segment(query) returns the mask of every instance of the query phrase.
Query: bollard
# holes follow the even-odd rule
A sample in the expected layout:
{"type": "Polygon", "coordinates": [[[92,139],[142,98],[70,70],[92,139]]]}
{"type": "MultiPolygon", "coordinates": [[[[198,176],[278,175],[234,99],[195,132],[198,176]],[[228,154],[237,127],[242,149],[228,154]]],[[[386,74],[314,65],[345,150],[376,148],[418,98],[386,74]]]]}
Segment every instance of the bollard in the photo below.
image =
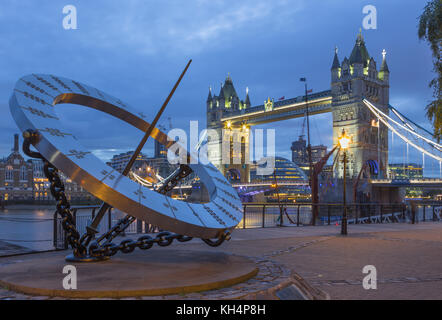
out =
{"type": "Polygon", "coordinates": [[[360,212],[359,213],[360,209],[360,208],[358,204],[356,204],[354,205],[355,209],[355,216],[356,214],[355,220],[355,224],[358,224],[358,220],[360,212]]]}
{"type": "Polygon", "coordinates": [[[243,229],[247,228],[246,227],[246,205],[244,205],[243,208],[243,229]]]}
{"type": "Polygon", "coordinates": [[[330,205],[328,205],[327,208],[328,208],[327,212],[328,216],[328,224],[329,226],[331,221],[329,220],[331,219],[330,214],[330,205]]]}
{"type": "Polygon", "coordinates": [[[413,201],[410,202],[411,207],[412,219],[412,224],[415,224],[416,208],[416,203],[413,201]]]}
{"type": "Polygon", "coordinates": [[[300,222],[299,224],[300,218],[300,206],[298,203],[297,212],[297,226],[299,226],[300,222]]]}
{"type": "Polygon", "coordinates": [[[262,216],[262,227],[265,228],[265,207],[267,206],[263,205],[262,216]]]}

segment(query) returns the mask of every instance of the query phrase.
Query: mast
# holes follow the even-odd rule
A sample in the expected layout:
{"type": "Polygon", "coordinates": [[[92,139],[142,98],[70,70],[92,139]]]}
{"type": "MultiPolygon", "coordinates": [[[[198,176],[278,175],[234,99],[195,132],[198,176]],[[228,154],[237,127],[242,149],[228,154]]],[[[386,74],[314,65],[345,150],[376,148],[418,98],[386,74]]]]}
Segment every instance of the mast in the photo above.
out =
{"type": "MultiPolygon", "coordinates": [[[[312,175],[313,167],[311,149],[310,133],[309,122],[309,113],[308,100],[308,96],[307,83],[306,78],[301,78],[300,81],[305,83],[305,94],[306,108],[307,128],[307,149],[309,165],[309,183],[311,190],[312,188],[312,175]]],[[[313,225],[315,225],[315,221],[313,219],[313,225]]]]}

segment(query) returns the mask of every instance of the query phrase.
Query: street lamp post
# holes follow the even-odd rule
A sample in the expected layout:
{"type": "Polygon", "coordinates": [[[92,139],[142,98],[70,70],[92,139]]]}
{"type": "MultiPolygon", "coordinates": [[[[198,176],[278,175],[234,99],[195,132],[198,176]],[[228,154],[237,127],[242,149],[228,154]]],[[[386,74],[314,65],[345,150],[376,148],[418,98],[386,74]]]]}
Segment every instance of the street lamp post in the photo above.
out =
{"type": "Polygon", "coordinates": [[[276,168],[274,171],[274,175],[275,189],[277,196],[278,204],[280,212],[280,214],[279,218],[280,222],[279,226],[282,227],[283,225],[283,208],[280,201],[279,189],[276,174],[276,168]]]}
{"type": "Polygon", "coordinates": [[[347,215],[346,194],[346,172],[347,158],[347,154],[346,150],[348,149],[350,141],[350,139],[347,135],[344,129],[343,128],[341,137],[339,139],[339,144],[341,148],[343,151],[343,166],[344,164],[343,171],[343,216],[341,224],[341,235],[347,235],[347,215]]]}

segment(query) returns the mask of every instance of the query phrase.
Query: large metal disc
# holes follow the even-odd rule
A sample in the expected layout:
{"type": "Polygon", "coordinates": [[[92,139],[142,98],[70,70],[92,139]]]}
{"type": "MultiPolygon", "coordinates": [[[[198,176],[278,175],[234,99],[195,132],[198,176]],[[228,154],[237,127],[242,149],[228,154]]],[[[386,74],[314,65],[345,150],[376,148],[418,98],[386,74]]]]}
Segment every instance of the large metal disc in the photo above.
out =
{"type": "MultiPolygon", "coordinates": [[[[51,75],[33,74],[21,78],[17,83],[9,102],[11,113],[19,128],[23,131],[30,129],[38,132],[40,137],[35,147],[45,158],[66,175],[93,195],[114,207],[135,217],[169,231],[189,236],[203,238],[215,238],[232,229],[239,223],[242,217],[242,205],[236,192],[219,171],[211,164],[188,164],[197,175],[208,190],[210,199],[208,203],[197,204],[176,200],[151,190],[122,175],[107,165],[82,146],[72,132],[67,132],[58,114],[64,111],[56,104],[69,103],[89,107],[113,116],[145,132],[149,126],[144,114],[134,110],[120,100],[97,89],[76,81],[51,75]]],[[[155,127],[151,136],[168,148],[175,142],[167,140],[167,135],[155,127]]],[[[93,121],[91,118],[84,121],[93,121]]]]}

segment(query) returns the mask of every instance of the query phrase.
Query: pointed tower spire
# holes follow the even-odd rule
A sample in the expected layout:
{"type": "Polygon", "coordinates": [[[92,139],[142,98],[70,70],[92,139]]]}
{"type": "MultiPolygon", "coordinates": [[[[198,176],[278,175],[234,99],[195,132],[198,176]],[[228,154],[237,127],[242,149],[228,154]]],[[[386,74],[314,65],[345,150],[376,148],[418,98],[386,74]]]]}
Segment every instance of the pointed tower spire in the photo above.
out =
{"type": "Polygon", "coordinates": [[[250,107],[251,105],[249,95],[249,89],[250,88],[246,87],[246,96],[245,103],[246,107],[250,107]]]}
{"type": "Polygon", "coordinates": [[[211,101],[212,99],[212,89],[210,85],[209,87],[209,92],[208,96],[207,101],[211,101]]]}
{"type": "Polygon", "coordinates": [[[223,83],[221,81],[220,86],[220,90],[219,97],[222,98],[224,97],[223,83]]]}
{"type": "Polygon", "coordinates": [[[336,45],[335,49],[335,53],[332,66],[331,70],[336,69],[340,67],[340,65],[338,57],[338,49],[336,45]]]}
{"type": "Polygon", "coordinates": [[[365,45],[365,42],[363,38],[361,28],[358,33],[355,45],[351,53],[349,60],[350,64],[353,65],[354,63],[358,63],[363,64],[365,68],[370,58],[368,51],[365,45]]]}
{"type": "Polygon", "coordinates": [[[382,63],[380,70],[381,71],[385,72],[389,72],[388,66],[386,60],[386,53],[387,53],[385,49],[383,49],[382,54],[383,58],[382,63]]]}
{"type": "Polygon", "coordinates": [[[385,48],[382,52],[383,60],[382,59],[382,64],[379,71],[378,75],[379,79],[380,79],[386,82],[389,82],[389,69],[386,60],[386,52],[385,48]]]}
{"type": "Polygon", "coordinates": [[[229,71],[228,76],[227,76],[223,86],[222,87],[223,95],[226,99],[237,98],[238,98],[238,96],[234,87],[233,82],[229,71]]]}
{"type": "Polygon", "coordinates": [[[359,32],[357,38],[357,42],[361,43],[364,42],[363,36],[362,33],[362,28],[359,28],[359,32]]]}

